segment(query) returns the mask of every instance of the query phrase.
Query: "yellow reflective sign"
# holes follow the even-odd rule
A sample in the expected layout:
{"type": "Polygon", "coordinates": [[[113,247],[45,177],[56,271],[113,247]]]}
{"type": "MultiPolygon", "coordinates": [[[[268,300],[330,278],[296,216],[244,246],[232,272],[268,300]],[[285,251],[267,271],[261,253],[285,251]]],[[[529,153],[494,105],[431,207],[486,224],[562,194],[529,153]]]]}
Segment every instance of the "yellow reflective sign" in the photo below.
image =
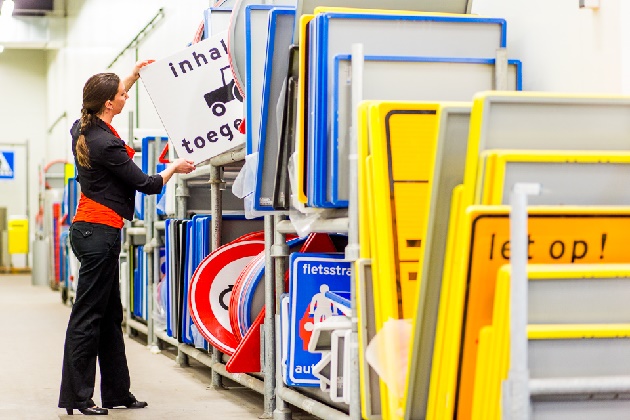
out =
{"type": "Polygon", "coordinates": [[[308,25],[315,15],[305,15],[300,16],[299,25],[299,37],[300,41],[298,82],[296,127],[295,140],[295,159],[297,192],[295,191],[299,202],[303,203],[307,203],[306,186],[306,144],[306,134],[308,118],[305,117],[306,106],[307,100],[306,95],[308,90],[306,86],[307,81],[308,63],[308,54],[307,56],[308,44],[307,40],[308,32],[308,25]]]}
{"type": "MultiPolygon", "coordinates": [[[[563,182],[559,180],[553,187],[548,186],[542,179],[546,167],[550,170],[547,179],[551,177],[562,178],[557,176],[557,171],[561,170],[565,178],[575,180],[572,174],[579,175],[580,171],[589,168],[585,165],[599,165],[591,171],[603,171],[607,177],[618,177],[623,179],[627,173],[630,162],[630,153],[626,151],[589,151],[567,150],[508,150],[494,149],[481,152],[479,178],[477,184],[477,194],[481,197],[475,200],[476,204],[490,205],[495,204],[507,204],[509,198],[506,193],[510,190],[515,177],[510,176],[509,165],[516,165],[531,164],[531,178],[522,180],[529,182],[540,182],[548,188],[558,188],[563,182]],[[509,179],[513,181],[506,184],[509,179]]],[[[587,191],[597,189],[590,204],[603,205],[623,203],[622,192],[609,191],[615,198],[608,198],[599,184],[595,180],[594,185],[584,185],[576,195],[576,201],[584,200],[587,191]],[[594,202],[598,199],[607,201],[606,203],[594,202]]],[[[567,202],[563,204],[572,204],[567,202]]]]}
{"type": "MultiPolygon", "coordinates": [[[[448,281],[451,288],[447,311],[453,316],[446,328],[442,366],[458,366],[443,374],[451,376],[440,379],[444,383],[437,401],[438,405],[447,404],[460,420],[470,418],[471,414],[479,335],[482,328],[492,323],[496,279],[499,268],[510,260],[509,208],[504,206],[472,206],[467,209],[464,222],[461,226],[463,235],[455,263],[459,264],[448,281]],[[448,401],[457,395],[456,409],[448,401]]],[[[630,208],[608,207],[596,208],[564,207],[538,207],[530,209],[528,225],[528,257],[530,263],[576,264],[593,263],[630,263],[626,233],[630,228],[630,208]]]]}

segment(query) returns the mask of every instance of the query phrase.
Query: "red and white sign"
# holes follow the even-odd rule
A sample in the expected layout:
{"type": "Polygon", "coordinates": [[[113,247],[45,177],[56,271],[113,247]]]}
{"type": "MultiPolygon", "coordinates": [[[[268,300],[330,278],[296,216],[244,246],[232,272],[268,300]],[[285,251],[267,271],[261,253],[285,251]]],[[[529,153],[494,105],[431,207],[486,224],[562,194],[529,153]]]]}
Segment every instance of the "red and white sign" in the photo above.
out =
{"type": "Polygon", "coordinates": [[[233,332],[230,323],[228,310],[232,289],[238,277],[253,257],[264,251],[264,241],[239,241],[222,246],[213,252],[200,263],[192,277],[190,284],[189,297],[191,317],[202,335],[215,347],[224,353],[232,356],[240,341],[233,332]]]}

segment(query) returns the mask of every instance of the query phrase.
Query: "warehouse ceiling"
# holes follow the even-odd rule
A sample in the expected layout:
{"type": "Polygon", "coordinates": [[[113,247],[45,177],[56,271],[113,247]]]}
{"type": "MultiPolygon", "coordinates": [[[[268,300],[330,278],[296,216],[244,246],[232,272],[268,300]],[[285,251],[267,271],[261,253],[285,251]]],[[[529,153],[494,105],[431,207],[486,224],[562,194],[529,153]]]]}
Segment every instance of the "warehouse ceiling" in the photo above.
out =
{"type": "MultiPolygon", "coordinates": [[[[61,0],[14,0],[14,9],[13,16],[17,17],[22,16],[46,16],[56,14],[62,7],[61,0]]],[[[6,0],[0,0],[0,5],[6,0]]]]}

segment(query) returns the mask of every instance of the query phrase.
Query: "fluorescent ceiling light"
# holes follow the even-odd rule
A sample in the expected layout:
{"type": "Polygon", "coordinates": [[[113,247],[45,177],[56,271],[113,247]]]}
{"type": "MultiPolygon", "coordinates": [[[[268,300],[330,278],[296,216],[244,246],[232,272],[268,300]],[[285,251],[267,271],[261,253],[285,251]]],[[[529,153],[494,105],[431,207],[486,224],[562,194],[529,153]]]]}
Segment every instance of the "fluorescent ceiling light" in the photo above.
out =
{"type": "Polygon", "coordinates": [[[3,16],[10,16],[13,14],[14,8],[14,1],[12,0],[3,0],[1,9],[0,10],[0,14],[3,16]]]}

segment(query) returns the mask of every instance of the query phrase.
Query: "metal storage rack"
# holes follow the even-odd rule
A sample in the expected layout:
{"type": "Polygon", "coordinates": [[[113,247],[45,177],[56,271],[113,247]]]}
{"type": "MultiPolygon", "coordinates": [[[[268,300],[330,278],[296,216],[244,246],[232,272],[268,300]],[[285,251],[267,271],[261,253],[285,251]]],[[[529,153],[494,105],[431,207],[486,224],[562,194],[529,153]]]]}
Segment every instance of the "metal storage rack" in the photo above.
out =
{"type": "MultiPolygon", "coordinates": [[[[349,406],[332,402],[327,395],[317,389],[285,386],[282,379],[281,344],[276,333],[280,324],[280,298],[284,290],[284,274],[288,264],[289,250],[285,241],[285,234],[296,232],[293,226],[286,216],[268,215],[264,217],[265,245],[265,306],[275,310],[266,311],[262,334],[263,346],[261,375],[228,373],[225,367],[226,357],[215,349],[205,352],[169,337],[162,331],[156,331],[151,317],[153,310],[153,288],[149,286],[148,325],[132,320],[128,310],[128,332],[137,331],[145,333],[152,351],[158,352],[163,342],[177,348],[177,363],[181,366],[187,366],[189,356],[212,369],[212,385],[216,388],[222,387],[222,378],[226,377],[244,386],[263,394],[264,400],[263,418],[290,419],[291,413],[288,403],[318,417],[326,419],[361,419],[361,412],[358,357],[351,357],[351,396],[349,406]]],[[[223,204],[220,190],[224,188],[223,171],[225,166],[243,163],[245,156],[244,147],[220,155],[210,160],[208,165],[201,167],[193,174],[177,176],[175,216],[181,219],[186,218],[190,211],[200,211],[189,207],[189,189],[192,184],[210,185],[211,198],[210,211],[212,216],[211,241],[211,252],[221,245],[222,214],[223,204]],[[209,177],[207,181],[201,179],[205,176],[209,177]]],[[[312,224],[311,232],[334,233],[348,233],[346,260],[355,261],[359,258],[358,231],[357,134],[357,114],[352,114],[353,139],[350,143],[350,189],[348,212],[334,210],[312,224]]],[[[147,255],[148,278],[155,282],[158,278],[159,247],[165,223],[155,219],[155,196],[145,196],[145,225],[126,228],[127,242],[132,247],[141,235],[146,235],[145,251],[147,255]]],[[[363,46],[355,43],[352,50],[352,109],[356,109],[362,98],[363,74],[363,46]]],[[[353,269],[351,283],[352,320],[352,334],[350,344],[345,348],[358,355],[358,323],[356,313],[356,291],[353,269]]],[[[501,89],[505,76],[506,51],[502,49],[497,51],[497,88],[501,89]]],[[[154,169],[159,150],[148,150],[149,167],[154,169]]]]}
{"type": "MultiPolygon", "coordinates": [[[[286,419],[292,417],[286,402],[320,418],[335,419],[360,418],[357,387],[357,405],[350,408],[350,415],[343,411],[343,406],[328,400],[323,392],[307,388],[289,388],[282,383],[280,343],[276,339],[276,330],[279,325],[279,298],[284,289],[284,273],[288,263],[288,248],[285,243],[285,234],[296,232],[285,216],[264,216],[265,246],[265,305],[276,310],[266,312],[262,335],[264,344],[262,371],[258,374],[233,374],[226,371],[225,364],[228,359],[214,348],[207,352],[179,342],[162,331],[155,328],[153,317],[153,284],[159,280],[159,248],[163,243],[165,222],[156,218],[156,196],[145,196],[145,210],[144,221],[135,221],[125,227],[123,258],[130,255],[136,246],[143,245],[147,260],[148,298],[147,323],[135,319],[131,313],[130,305],[127,305],[126,329],[128,335],[143,334],[147,336],[147,344],[152,352],[158,353],[165,343],[177,349],[176,362],[181,366],[188,366],[189,357],[212,369],[212,386],[220,389],[224,377],[262,394],[264,398],[263,417],[286,419]]],[[[189,202],[191,186],[209,185],[211,194],[210,213],[212,217],[211,226],[211,251],[221,246],[221,218],[223,207],[221,192],[225,185],[224,168],[242,164],[245,158],[245,150],[241,148],[218,156],[210,160],[208,165],[200,167],[193,174],[177,175],[175,217],[183,219],[191,212],[208,211],[204,209],[190,209],[189,202]]],[[[344,233],[348,231],[348,217],[321,220],[313,228],[313,232],[344,233]]],[[[152,147],[147,150],[149,162],[149,174],[154,173],[155,163],[159,155],[158,142],[154,142],[152,147]]]]}

